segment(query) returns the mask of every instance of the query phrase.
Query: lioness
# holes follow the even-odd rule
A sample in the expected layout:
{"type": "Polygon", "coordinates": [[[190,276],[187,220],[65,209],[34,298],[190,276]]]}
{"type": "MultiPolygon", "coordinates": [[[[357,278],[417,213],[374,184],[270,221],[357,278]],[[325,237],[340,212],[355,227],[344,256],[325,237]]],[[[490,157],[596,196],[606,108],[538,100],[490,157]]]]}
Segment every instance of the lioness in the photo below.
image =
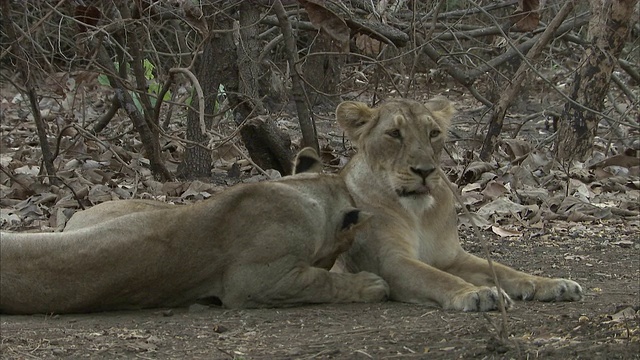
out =
{"type": "MultiPolygon", "coordinates": [[[[446,309],[469,311],[484,311],[496,309],[499,303],[497,291],[487,261],[464,251],[459,243],[454,197],[439,175],[439,159],[444,145],[447,129],[455,110],[447,99],[438,97],[424,103],[408,100],[391,100],[373,109],[363,103],[348,101],[340,104],[336,111],[337,121],[359,150],[341,172],[357,207],[372,214],[372,218],[358,232],[351,248],[339,258],[340,266],[350,272],[367,271],[380,275],[390,286],[390,299],[413,303],[434,303],[446,309]]],[[[530,275],[499,264],[494,264],[507,307],[512,305],[511,298],[546,301],[574,301],[582,298],[582,289],[576,282],[564,279],[553,279],[530,275]]]]}
{"type": "Polygon", "coordinates": [[[366,216],[354,207],[343,180],[339,176],[304,173],[269,182],[235,186],[202,202],[186,206],[177,206],[137,200],[112,202],[87,210],[87,214],[62,233],[2,233],[0,239],[0,312],[13,314],[85,312],[188,305],[199,299],[218,298],[223,305],[231,308],[280,306],[304,303],[381,301],[388,295],[388,287],[381,278],[371,273],[341,274],[328,272],[337,256],[351,245],[355,231],[366,222],[366,216]]]}

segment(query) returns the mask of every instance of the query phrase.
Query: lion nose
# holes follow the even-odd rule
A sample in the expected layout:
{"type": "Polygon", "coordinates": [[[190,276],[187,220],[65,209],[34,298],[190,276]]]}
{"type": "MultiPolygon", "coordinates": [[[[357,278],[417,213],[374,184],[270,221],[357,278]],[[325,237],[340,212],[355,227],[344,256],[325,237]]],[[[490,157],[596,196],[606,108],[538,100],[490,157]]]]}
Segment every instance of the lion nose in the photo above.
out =
{"type": "Polygon", "coordinates": [[[410,170],[414,173],[420,176],[424,179],[430,175],[435,169],[435,167],[410,167],[410,170]]]}

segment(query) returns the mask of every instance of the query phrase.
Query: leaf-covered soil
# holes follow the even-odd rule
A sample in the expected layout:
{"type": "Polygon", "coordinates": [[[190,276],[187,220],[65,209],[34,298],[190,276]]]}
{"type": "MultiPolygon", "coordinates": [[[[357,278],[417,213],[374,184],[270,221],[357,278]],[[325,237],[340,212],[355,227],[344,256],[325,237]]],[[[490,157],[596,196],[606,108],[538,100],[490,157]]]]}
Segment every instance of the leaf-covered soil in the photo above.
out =
{"type": "MultiPolygon", "coordinates": [[[[507,344],[495,340],[503,320],[498,312],[485,314],[451,312],[425,306],[392,302],[369,304],[318,305],[281,309],[235,310],[195,305],[187,309],[167,309],[75,315],[0,316],[1,336],[0,355],[4,359],[68,358],[283,359],[366,359],[370,358],[481,359],[640,359],[639,257],[638,224],[613,221],[600,224],[548,223],[550,238],[528,236],[503,238],[489,236],[493,259],[536,274],[569,277],[581,283],[586,291],[585,300],[575,303],[517,302],[516,307],[509,311],[506,326],[509,336],[507,344]]],[[[472,252],[481,253],[481,244],[467,239],[464,246],[472,252]]],[[[471,238],[470,232],[463,230],[465,236],[471,238]]]]}

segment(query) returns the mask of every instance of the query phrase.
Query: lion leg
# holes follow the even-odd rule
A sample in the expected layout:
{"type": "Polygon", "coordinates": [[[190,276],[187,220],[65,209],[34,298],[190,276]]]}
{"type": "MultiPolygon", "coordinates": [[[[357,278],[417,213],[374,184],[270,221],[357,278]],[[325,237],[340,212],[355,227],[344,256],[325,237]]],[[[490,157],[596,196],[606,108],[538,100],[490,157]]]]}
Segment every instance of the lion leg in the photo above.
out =
{"type": "MultiPolygon", "coordinates": [[[[385,300],[389,294],[389,288],[385,281],[377,275],[368,272],[350,273],[334,273],[324,269],[310,266],[298,266],[284,275],[270,274],[266,271],[260,271],[262,281],[246,285],[247,275],[256,278],[256,272],[241,273],[237,273],[237,278],[245,279],[245,286],[234,291],[226,291],[222,301],[224,305],[232,308],[247,307],[260,307],[283,306],[308,303],[337,303],[360,302],[375,302],[385,300]],[[264,279],[276,279],[273,283],[265,282],[264,279]]],[[[230,277],[229,284],[238,283],[230,277]]],[[[237,269],[241,272],[244,269],[237,269]]]]}
{"type": "MultiPolygon", "coordinates": [[[[574,281],[560,278],[547,278],[528,274],[498,263],[492,262],[500,284],[504,291],[512,297],[517,299],[545,301],[576,301],[582,299],[583,293],[581,286],[574,281]]],[[[493,275],[486,260],[465,252],[457,259],[453,265],[446,269],[446,271],[462,278],[471,283],[478,285],[494,285],[493,275]]]]}
{"type": "Polygon", "coordinates": [[[477,286],[461,278],[440,270],[415,259],[407,257],[400,257],[395,259],[389,259],[385,263],[382,270],[382,276],[389,284],[391,291],[391,299],[398,301],[414,303],[435,303],[445,309],[464,311],[487,311],[499,309],[499,296],[502,296],[507,309],[513,304],[507,293],[500,293],[495,287],[483,286],[477,286]]]}

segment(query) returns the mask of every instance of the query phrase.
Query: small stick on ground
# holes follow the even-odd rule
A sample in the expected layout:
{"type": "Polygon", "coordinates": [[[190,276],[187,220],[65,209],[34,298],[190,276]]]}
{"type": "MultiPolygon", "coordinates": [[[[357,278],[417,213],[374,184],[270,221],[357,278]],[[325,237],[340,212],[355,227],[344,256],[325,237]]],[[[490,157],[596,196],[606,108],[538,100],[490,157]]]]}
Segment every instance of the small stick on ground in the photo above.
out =
{"type": "MultiPolygon", "coordinates": [[[[481,242],[485,255],[487,261],[492,274],[494,282],[497,288],[499,294],[502,294],[502,289],[495,271],[492,260],[490,256],[489,247],[487,242],[484,237],[480,234],[478,226],[474,222],[472,217],[456,190],[442,170],[443,169],[438,168],[438,173],[453,194],[456,200],[461,206],[465,214],[471,221],[474,234],[481,242]]],[[[498,336],[502,342],[506,343],[508,334],[507,329],[507,323],[508,317],[507,317],[505,304],[502,296],[498,296],[499,304],[499,308],[502,320],[498,332],[498,336]]]]}

